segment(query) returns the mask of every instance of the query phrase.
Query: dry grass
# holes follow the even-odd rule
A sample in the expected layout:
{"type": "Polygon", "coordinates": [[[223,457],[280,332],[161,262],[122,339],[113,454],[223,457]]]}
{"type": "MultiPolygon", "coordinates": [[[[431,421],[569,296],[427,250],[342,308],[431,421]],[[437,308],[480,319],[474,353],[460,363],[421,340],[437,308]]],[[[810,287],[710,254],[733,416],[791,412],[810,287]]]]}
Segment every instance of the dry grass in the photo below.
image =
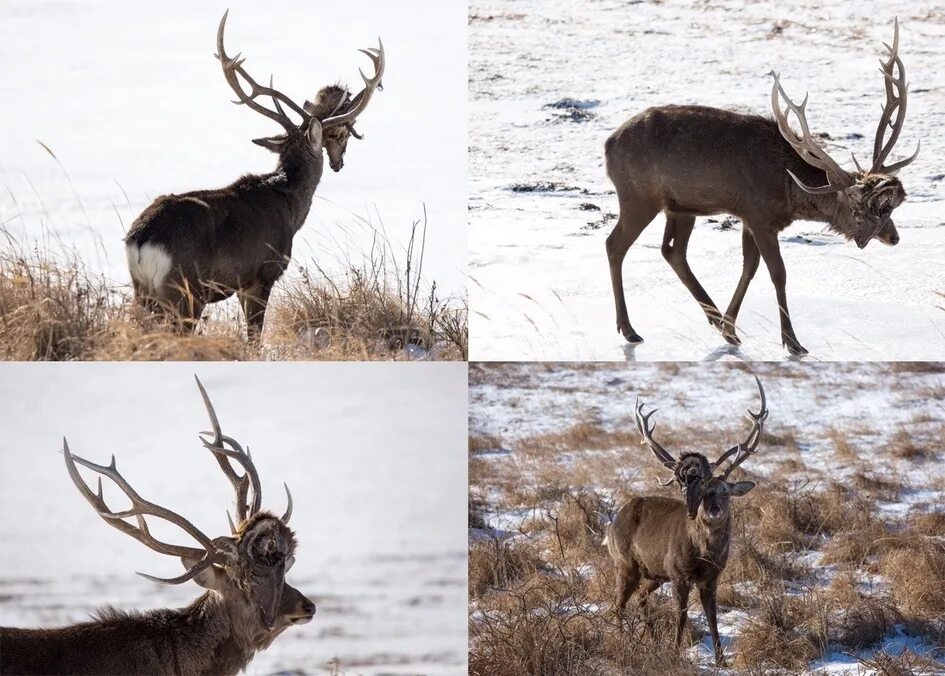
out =
{"type": "Polygon", "coordinates": [[[318,282],[304,269],[277,287],[270,304],[262,350],[246,341],[241,315],[209,310],[195,335],[178,335],[150,318],[133,304],[130,288],[93,273],[75,254],[55,255],[47,250],[25,250],[6,233],[7,248],[0,253],[0,360],[230,360],[287,359],[356,360],[403,358],[405,345],[414,344],[425,348],[430,358],[465,360],[468,350],[465,300],[437,297],[435,284],[423,295],[419,276],[422,266],[413,261],[415,255],[422,258],[422,244],[416,255],[412,239],[406,271],[402,272],[386,248],[377,250],[364,263],[348,266],[339,282],[318,269],[318,282]]]}
{"type": "Polygon", "coordinates": [[[917,538],[885,553],[879,569],[890,581],[893,596],[904,611],[921,618],[942,617],[945,613],[945,543],[942,539],[924,538],[917,538]]]}

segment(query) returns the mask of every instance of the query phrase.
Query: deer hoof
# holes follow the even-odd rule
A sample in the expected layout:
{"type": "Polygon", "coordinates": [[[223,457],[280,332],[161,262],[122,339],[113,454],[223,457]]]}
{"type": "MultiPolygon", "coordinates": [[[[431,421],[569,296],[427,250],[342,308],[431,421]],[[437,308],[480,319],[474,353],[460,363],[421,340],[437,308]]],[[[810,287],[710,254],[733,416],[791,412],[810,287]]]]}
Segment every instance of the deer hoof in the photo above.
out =
{"type": "Polygon", "coordinates": [[[627,342],[632,345],[640,344],[644,342],[644,340],[641,336],[631,329],[621,329],[620,333],[621,332],[627,342]]]}
{"type": "Polygon", "coordinates": [[[723,339],[729,344],[735,346],[741,346],[741,341],[734,331],[729,331],[725,330],[727,331],[723,331],[723,339]]]}
{"type": "Polygon", "coordinates": [[[809,354],[808,350],[804,348],[801,344],[795,340],[793,341],[786,341],[785,345],[792,356],[803,356],[809,354]]]}

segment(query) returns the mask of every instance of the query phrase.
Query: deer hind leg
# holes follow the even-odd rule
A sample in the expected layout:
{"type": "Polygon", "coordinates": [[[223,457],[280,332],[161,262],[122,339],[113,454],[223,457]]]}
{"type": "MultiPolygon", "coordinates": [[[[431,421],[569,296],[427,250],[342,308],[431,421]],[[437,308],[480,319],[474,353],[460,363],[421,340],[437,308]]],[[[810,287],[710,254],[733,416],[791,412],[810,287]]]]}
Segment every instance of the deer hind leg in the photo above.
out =
{"type": "Polygon", "coordinates": [[[724,666],[724,658],[718,632],[717,619],[716,590],[715,583],[699,588],[701,603],[703,607],[713,643],[716,666],[724,666]]]}
{"type": "Polygon", "coordinates": [[[172,326],[178,333],[187,334],[195,331],[204,310],[206,303],[199,290],[192,287],[185,278],[180,281],[167,287],[163,297],[155,306],[166,322],[172,326]]]}
{"type": "Polygon", "coordinates": [[[665,259],[704,311],[710,324],[721,330],[723,326],[721,313],[697,279],[688,264],[687,255],[688,244],[696,219],[692,216],[671,213],[667,213],[667,221],[661,250],[665,259]]]}
{"type": "Polygon", "coordinates": [[[618,621],[622,620],[625,607],[629,599],[639,585],[641,576],[639,567],[633,564],[617,563],[615,573],[616,582],[615,605],[615,612],[618,618],[618,621]]]}
{"type": "Polygon", "coordinates": [[[644,622],[642,636],[645,637],[648,633],[652,636],[652,628],[647,608],[649,596],[662,584],[658,581],[649,579],[644,581],[642,592],[638,600],[638,605],[644,622]]]}
{"type": "Polygon", "coordinates": [[[263,329],[267,304],[271,293],[272,285],[257,283],[250,287],[240,290],[238,294],[247,324],[248,341],[255,344],[260,341],[263,329]]]}
{"type": "Polygon", "coordinates": [[[743,270],[736,289],[725,314],[724,321],[723,338],[732,345],[740,345],[741,343],[736,333],[736,319],[748,287],[756,272],[760,261],[760,253],[749,228],[746,224],[742,230],[743,270]]]}
{"type": "Polygon", "coordinates": [[[809,353],[799,342],[794,332],[788,309],[786,297],[786,270],[780,253],[776,229],[753,231],[755,242],[766,265],[775,288],[779,308],[782,343],[792,355],[799,356],[809,353]]]}
{"type": "Polygon", "coordinates": [[[620,196],[620,214],[616,225],[606,241],[606,248],[616,309],[617,329],[630,344],[642,343],[643,339],[633,328],[629,319],[624,292],[622,274],[622,264],[629,248],[658,213],[660,209],[642,201],[625,196],[620,196]]]}
{"type": "Polygon", "coordinates": [[[688,602],[691,587],[687,583],[680,581],[674,581],[672,586],[674,599],[677,607],[677,618],[675,640],[675,645],[678,649],[681,644],[683,632],[686,626],[688,602]]]}

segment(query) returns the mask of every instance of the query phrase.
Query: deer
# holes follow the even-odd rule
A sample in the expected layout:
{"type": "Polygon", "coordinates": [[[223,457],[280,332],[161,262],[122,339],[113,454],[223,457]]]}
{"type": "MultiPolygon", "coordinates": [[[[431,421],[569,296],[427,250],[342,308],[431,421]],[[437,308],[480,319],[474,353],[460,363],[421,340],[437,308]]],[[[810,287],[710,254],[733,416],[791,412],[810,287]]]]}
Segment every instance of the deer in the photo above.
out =
{"type": "Polygon", "coordinates": [[[186,608],[125,612],[109,607],[98,611],[91,621],[61,628],[43,629],[0,628],[0,674],[128,674],[235,675],[244,669],[258,651],[266,649],[285,629],[312,621],[316,610],[314,603],[284,580],[295,559],[296,537],[288,525],[292,512],[292,497],[286,484],[287,508],[281,518],[261,508],[262,494],[259,475],[249,453],[236,440],[224,434],[206,391],[198,378],[197,385],[212,423],[212,438],[200,437],[204,447],[211,453],[235,491],[237,524],[227,513],[231,535],[209,538],[185,517],[140,496],[117,469],[114,454],[109,465],[99,465],[73,454],[65,437],[62,444],[67,473],[79,492],[105,522],[156,552],[179,558],[187,572],[176,577],[162,578],[138,572],[142,577],[159,583],[177,585],[192,580],[207,591],[186,608]],[[152,535],[147,519],[158,519],[176,526],[201,546],[197,547],[165,542],[152,535]],[[110,509],[103,496],[102,476],[111,481],[130,499],[131,508],[117,511],[110,509]],[[79,473],[79,465],[99,475],[97,491],[93,491],[79,473]]]}
{"type": "Polygon", "coordinates": [[[621,623],[628,599],[642,584],[642,593],[638,600],[641,611],[645,612],[648,596],[666,582],[671,582],[677,612],[675,647],[680,647],[687,620],[687,610],[690,591],[695,586],[698,590],[712,639],[716,666],[724,666],[724,656],[718,632],[716,593],[718,582],[728,560],[732,534],[732,498],[742,497],[757,485],[751,481],[728,482],[731,472],[757,451],[768,412],[763,386],[756,376],[761,402],[758,413],[747,410],[752,426],[745,440],[728,449],[713,462],[699,452],[685,452],[674,458],[653,436],[654,426],[649,422],[656,409],[644,414],[644,405],[638,398],[635,410],[635,421],[643,442],[672,475],[660,484],[664,486],[676,484],[684,495],[684,500],[660,496],[644,496],[631,498],[618,512],[608,529],[605,543],[615,567],[615,612],[621,623]]]}
{"type": "Polygon", "coordinates": [[[799,106],[790,100],[774,71],[771,104],[774,119],[700,106],[672,105],[649,108],[627,121],[605,141],[606,171],[616,190],[619,206],[619,219],[606,241],[618,331],[631,346],[644,342],[631,324],[624,295],[622,267],[627,251],[659,212],[665,212],[666,222],[661,248],[662,255],[727,343],[740,346],[735,323],[749,285],[763,258],[776,292],[782,343],[793,357],[808,354],[794,332],[786,297],[786,273],[777,235],[797,219],[827,223],[827,229],[865,248],[873,239],[894,247],[900,239],[891,215],[907,196],[897,173],[917,158],[921,142],[911,157],[887,164],[887,159],[899,138],[905,118],[908,92],[904,66],[899,54],[899,25],[896,19],[893,46],[886,44],[887,58],[880,61],[887,96],[875,135],[872,166],[865,171],[853,155],[856,171],[846,171],[816,141],[806,120],[807,95],[799,106]],[[730,303],[723,316],[693,273],[686,256],[696,217],[729,213],[742,221],[743,270],[730,303]],[[789,123],[789,115],[794,114],[801,129],[797,133],[789,123]]]}
{"type": "Polygon", "coordinates": [[[229,56],[224,49],[224,33],[228,9],[218,25],[216,48],[226,82],[237,96],[237,102],[281,125],[285,132],[275,136],[256,139],[252,142],[279,156],[276,168],[268,174],[247,174],[224,188],[158,196],[134,221],[124,240],[135,301],[149,311],[171,322],[180,332],[194,331],[206,305],[238,295],[251,342],[260,339],[271,289],[290,264],[293,238],[304,225],[323,172],[323,149],[334,172],[342,170],[348,138],[363,139],[353,125],[381,86],[385,65],[384,43],[378,38],[378,47],[359,50],[370,58],[376,71],[371,78],[359,70],[365,86],[354,98],[345,86],[333,85],[321,88],[313,100],[300,106],[279,90],[258,84],[244,68],[242,55],[229,56]],[[282,104],[302,119],[298,125],[288,116],[282,104]],[[270,97],[274,107],[263,106],[258,97],[270,97]]]}

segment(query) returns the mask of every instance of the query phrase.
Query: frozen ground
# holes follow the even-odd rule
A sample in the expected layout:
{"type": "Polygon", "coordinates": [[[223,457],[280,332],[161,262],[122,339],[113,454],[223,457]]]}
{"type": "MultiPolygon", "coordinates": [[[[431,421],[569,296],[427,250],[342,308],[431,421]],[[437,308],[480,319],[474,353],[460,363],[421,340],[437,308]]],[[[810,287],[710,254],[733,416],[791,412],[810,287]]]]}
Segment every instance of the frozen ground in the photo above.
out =
{"type": "MultiPolygon", "coordinates": [[[[287,482],[295,500],[291,522],[299,541],[298,555],[288,580],[316,603],[317,614],[311,623],[288,630],[248,666],[247,674],[322,674],[335,658],[343,674],[464,674],[466,661],[465,448],[465,366],[447,364],[209,365],[198,368],[226,432],[250,447],[262,481],[264,506],[281,514],[286,504],[281,482],[287,482]]],[[[184,606],[201,593],[195,583],[165,588],[134,575],[135,570],[163,576],[179,574],[179,564],[105,525],[70,483],[59,449],[65,434],[75,454],[104,464],[114,452],[121,472],[143,496],[186,515],[209,536],[227,533],[225,510],[232,504],[232,489],[196,438],[209,425],[189,365],[14,365],[0,367],[0,404],[4,410],[0,459],[0,626],[57,626],[86,619],[90,612],[108,602],[126,610],[184,606]]],[[[172,528],[166,538],[181,538],[172,528]]]]}
{"type": "MultiPolygon", "coordinates": [[[[945,468],[942,432],[945,424],[945,377],[940,368],[874,364],[825,364],[784,365],[760,364],[755,368],[765,387],[770,415],[764,431],[772,438],[793,440],[775,450],[762,448],[744,467],[758,477],[759,489],[763,491],[767,475],[813,488],[833,480],[844,482],[866,466],[871,476],[898,484],[897,497],[877,498],[879,515],[891,519],[941,510],[945,496],[945,468]],[[902,458],[892,450],[903,429],[926,456],[902,458]],[[831,432],[835,430],[852,445],[858,461],[838,457],[831,432]]],[[[515,364],[474,366],[470,376],[469,437],[496,441],[502,448],[478,454],[524,495],[548,495],[551,488],[540,481],[542,466],[523,441],[564,432],[580,421],[591,421],[609,432],[633,432],[633,404],[637,396],[656,409],[657,439],[665,440],[681,430],[707,430],[701,446],[689,449],[666,444],[672,453],[693,449],[713,458],[744,437],[749,425],[742,417],[747,406],[757,411],[758,393],[751,375],[728,364],[636,364],[631,367],[601,364],[515,364]]],[[[570,452],[550,456],[577,491],[588,489],[612,496],[615,483],[623,494],[669,494],[655,485],[648,464],[617,466],[615,476],[606,476],[607,486],[582,485],[580,477],[593,475],[592,457],[609,457],[629,449],[581,449],[579,445],[570,452]]],[[[519,538],[530,532],[523,524],[542,515],[542,509],[508,508],[486,488],[473,484],[470,495],[485,502],[485,523],[502,537],[519,538]]],[[[810,666],[812,673],[872,674],[858,659],[871,657],[878,647],[853,655],[834,650],[810,666]]],[[[935,647],[897,631],[882,642],[882,647],[896,655],[905,648],[922,656],[935,647]]],[[[720,630],[729,645],[747,618],[743,612],[729,609],[720,613],[720,630]]],[[[804,562],[817,570],[814,586],[830,584],[839,567],[820,564],[820,552],[808,551],[804,562]]],[[[710,647],[704,642],[693,647],[691,657],[709,672],[713,672],[710,647]]],[[[883,577],[875,574],[865,580],[872,590],[885,589],[883,577]]],[[[690,608],[690,620],[701,622],[701,610],[690,608]]],[[[471,543],[485,536],[482,532],[470,531],[471,543]]]]}
{"type": "Polygon", "coordinates": [[[282,132],[278,124],[230,101],[234,98],[214,57],[216,28],[228,6],[227,51],[244,53],[247,70],[262,82],[273,72],[276,86],[300,103],[323,86],[341,80],[353,89],[360,86],[359,66],[370,72],[370,61],[356,50],[383,39],[388,60],[384,86],[357,124],[366,139],[350,141],[344,169],[336,175],[327,165],[307,222],[295,239],[294,258],[302,264],[312,259],[331,272],[349,255],[356,261],[369,249],[376,230],[383,228],[401,262],[412,222],[422,217],[424,203],[430,218],[423,272],[445,292],[459,292],[464,285],[466,240],[466,92],[465,7],[459,3],[362,1],[355,12],[345,3],[284,2],[277,6],[243,0],[204,2],[121,3],[107,0],[8,0],[0,4],[0,97],[5,103],[0,112],[0,225],[25,245],[75,248],[92,267],[123,283],[128,279],[121,236],[147,203],[160,194],[224,186],[245,173],[271,171],[276,156],[251,143],[251,139],[282,132]],[[46,145],[58,159],[51,157],[37,141],[46,145]]]}
{"type": "MultiPolygon", "coordinates": [[[[608,360],[783,359],[773,287],[763,268],[756,276],[739,317],[744,349],[731,352],[659,253],[664,219],[659,215],[629,251],[623,270],[631,322],[647,342],[631,351],[617,333],[604,242],[616,220],[617,202],[603,167],[603,140],[630,116],[654,104],[695,103],[769,115],[770,70],[780,70],[787,91],[798,101],[810,89],[809,119],[814,131],[830,133],[832,154],[847,165],[850,151],[869,158],[884,91],[876,59],[892,35],[893,16],[901,20],[901,49],[911,86],[906,124],[897,151],[905,157],[921,138],[922,154],[900,175],[910,197],[895,213],[902,241],[895,249],[873,244],[862,252],[814,223],[798,222],[781,234],[781,247],[788,271],[788,300],[798,337],[817,360],[945,359],[945,300],[934,292],[945,292],[945,219],[941,214],[943,195],[941,114],[945,107],[945,75],[940,66],[945,53],[945,4],[892,1],[836,2],[723,0],[719,2],[595,0],[578,3],[561,0],[474,0],[470,7],[470,288],[472,359],[603,359],[608,360]]],[[[727,305],[741,271],[740,225],[722,232],[720,218],[698,220],[689,253],[694,272],[720,308],[727,305]]]]}

